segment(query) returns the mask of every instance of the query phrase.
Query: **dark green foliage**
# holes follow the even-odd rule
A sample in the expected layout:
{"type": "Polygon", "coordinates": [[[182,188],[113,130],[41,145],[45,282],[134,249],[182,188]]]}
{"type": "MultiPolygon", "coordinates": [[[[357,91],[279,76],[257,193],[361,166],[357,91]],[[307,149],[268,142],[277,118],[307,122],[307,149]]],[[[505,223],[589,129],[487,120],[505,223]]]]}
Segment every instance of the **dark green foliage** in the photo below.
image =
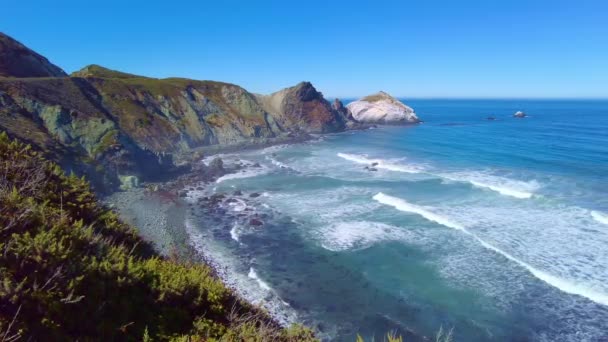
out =
{"type": "Polygon", "coordinates": [[[262,341],[266,340],[291,341],[315,340],[309,330],[298,327],[286,330],[280,328],[263,313],[241,301],[214,276],[206,265],[182,262],[158,257],[146,242],[140,239],[132,228],[120,221],[116,214],[99,205],[85,180],[74,176],[66,176],[57,165],[46,160],[28,146],[9,139],[5,133],[0,133],[0,335],[5,340],[155,340],[189,340],[262,341]]]}

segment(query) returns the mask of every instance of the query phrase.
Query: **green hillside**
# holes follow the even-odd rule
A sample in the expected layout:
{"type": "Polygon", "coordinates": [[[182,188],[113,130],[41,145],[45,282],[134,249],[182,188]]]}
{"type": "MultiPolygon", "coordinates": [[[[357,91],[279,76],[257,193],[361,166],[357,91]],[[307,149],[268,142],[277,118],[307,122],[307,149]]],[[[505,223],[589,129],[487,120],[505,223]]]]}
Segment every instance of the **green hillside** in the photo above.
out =
{"type": "Polygon", "coordinates": [[[41,341],[109,340],[186,341],[314,341],[311,331],[299,327],[283,330],[264,313],[239,299],[214,276],[212,270],[204,264],[193,264],[174,258],[162,258],[114,213],[100,205],[85,180],[64,174],[58,165],[46,160],[29,146],[11,139],[4,132],[0,136],[0,251],[0,334],[4,341],[24,340],[41,341]]]}

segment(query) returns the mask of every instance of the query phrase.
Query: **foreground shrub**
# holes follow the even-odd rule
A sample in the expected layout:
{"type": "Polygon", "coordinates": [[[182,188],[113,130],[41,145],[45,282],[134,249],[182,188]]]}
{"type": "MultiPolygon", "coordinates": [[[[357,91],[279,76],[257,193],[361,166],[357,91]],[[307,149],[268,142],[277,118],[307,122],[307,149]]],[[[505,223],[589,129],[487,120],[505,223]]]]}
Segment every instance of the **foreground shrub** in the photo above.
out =
{"type": "Polygon", "coordinates": [[[28,340],[60,341],[75,340],[103,340],[264,341],[311,341],[315,338],[309,330],[300,327],[282,329],[264,313],[241,301],[215,277],[208,266],[162,258],[114,213],[99,205],[85,180],[72,175],[67,177],[56,164],[49,162],[28,146],[10,139],[3,132],[0,136],[0,335],[3,341],[28,340]]]}

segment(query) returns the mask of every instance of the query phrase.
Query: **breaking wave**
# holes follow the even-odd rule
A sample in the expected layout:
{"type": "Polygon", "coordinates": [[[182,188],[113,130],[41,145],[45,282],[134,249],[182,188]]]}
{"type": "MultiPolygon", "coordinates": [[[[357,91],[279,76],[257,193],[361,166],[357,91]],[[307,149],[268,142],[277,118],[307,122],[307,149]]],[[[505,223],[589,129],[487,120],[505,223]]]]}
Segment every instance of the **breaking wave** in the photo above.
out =
{"type": "Polygon", "coordinates": [[[471,237],[477,241],[484,247],[501,255],[511,261],[524,268],[534,276],[546,283],[564,292],[585,297],[597,303],[608,306],[608,294],[594,290],[582,284],[573,282],[569,280],[557,277],[534,267],[482,239],[474,233],[466,229],[463,225],[456,223],[445,217],[434,213],[421,206],[412,204],[402,199],[383,194],[379,193],[372,198],[379,202],[393,207],[401,211],[413,213],[420,215],[429,220],[460,231],[471,237]]]}
{"type": "Polygon", "coordinates": [[[520,199],[526,199],[531,198],[536,190],[540,187],[539,183],[534,180],[528,182],[515,180],[503,177],[495,176],[480,172],[461,172],[457,173],[445,174],[438,175],[441,177],[451,181],[462,182],[466,182],[471,184],[476,187],[491,190],[506,196],[508,196],[520,199]]]}
{"type": "Polygon", "coordinates": [[[419,166],[405,165],[380,159],[375,159],[362,155],[342,153],[336,154],[342,158],[349,161],[391,171],[410,173],[424,173],[451,181],[469,183],[476,187],[491,190],[503,195],[521,199],[527,199],[533,197],[534,193],[540,186],[536,181],[525,182],[491,175],[480,172],[463,172],[446,174],[438,173],[433,173],[419,166]]]}
{"type": "Polygon", "coordinates": [[[262,280],[260,279],[255,270],[253,267],[251,267],[248,274],[248,277],[256,281],[260,287],[261,288],[267,291],[271,291],[272,289],[269,285],[262,280]]]}
{"type": "Polygon", "coordinates": [[[591,215],[594,220],[598,222],[603,224],[608,225],[608,215],[598,211],[591,211],[591,215]]]}

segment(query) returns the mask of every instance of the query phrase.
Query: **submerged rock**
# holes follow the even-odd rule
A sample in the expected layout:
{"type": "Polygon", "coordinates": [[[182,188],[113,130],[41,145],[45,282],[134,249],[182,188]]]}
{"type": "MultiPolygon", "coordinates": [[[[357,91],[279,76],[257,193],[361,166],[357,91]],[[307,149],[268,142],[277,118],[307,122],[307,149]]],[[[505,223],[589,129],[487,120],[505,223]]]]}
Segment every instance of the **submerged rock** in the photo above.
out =
{"type": "Polygon", "coordinates": [[[527,114],[521,111],[517,111],[513,116],[517,118],[523,118],[527,117],[527,114]]]}
{"type": "Polygon", "coordinates": [[[249,221],[249,223],[250,225],[255,226],[262,226],[264,224],[261,220],[254,218],[249,221]]]}
{"type": "Polygon", "coordinates": [[[354,119],[360,122],[367,123],[394,124],[406,124],[419,123],[420,121],[412,108],[404,104],[390,95],[381,91],[379,93],[365,97],[357,101],[349,103],[346,107],[351,112],[354,119]]]}

